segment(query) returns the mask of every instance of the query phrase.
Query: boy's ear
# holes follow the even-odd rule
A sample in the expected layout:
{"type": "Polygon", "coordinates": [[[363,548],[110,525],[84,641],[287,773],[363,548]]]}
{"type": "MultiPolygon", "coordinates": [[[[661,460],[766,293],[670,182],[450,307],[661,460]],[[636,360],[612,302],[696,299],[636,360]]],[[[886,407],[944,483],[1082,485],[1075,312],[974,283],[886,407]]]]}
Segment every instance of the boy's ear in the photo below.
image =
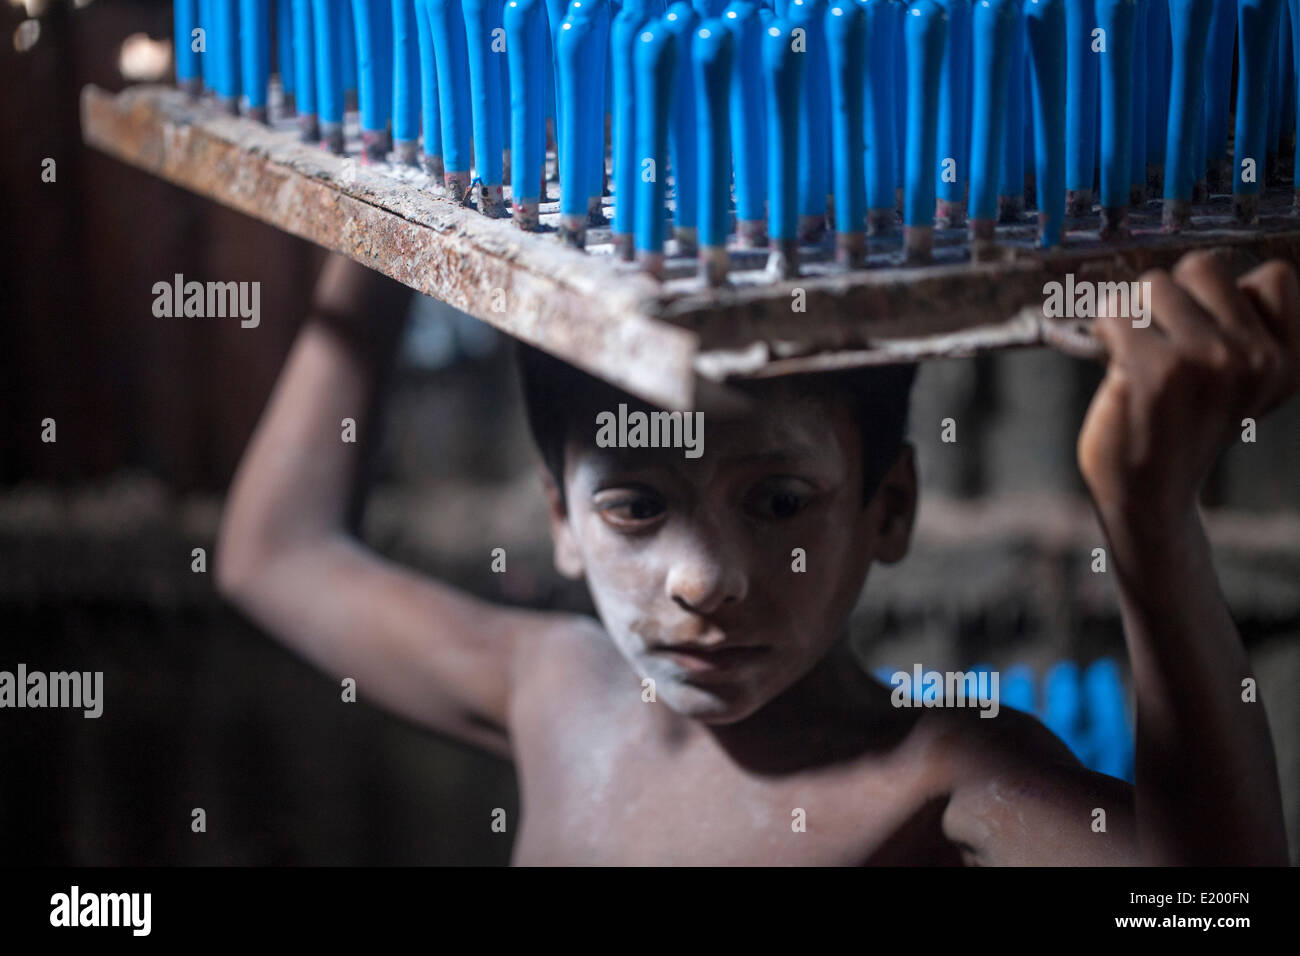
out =
{"type": "Polygon", "coordinates": [[[875,526],[875,559],[886,564],[893,564],[906,556],[915,519],[918,491],[914,447],[905,441],[896,459],[881,481],[870,508],[875,526]]]}
{"type": "Polygon", "coordinates": [[[580,580],[584,575],[584,567],[580,552],[568,520],[567,508],[562,500],[557,486],[550,472],[545,466],[540,466],[540,473],[547,501],[554,549],[554,565],[561,575],[572,580],[580,580]]]}

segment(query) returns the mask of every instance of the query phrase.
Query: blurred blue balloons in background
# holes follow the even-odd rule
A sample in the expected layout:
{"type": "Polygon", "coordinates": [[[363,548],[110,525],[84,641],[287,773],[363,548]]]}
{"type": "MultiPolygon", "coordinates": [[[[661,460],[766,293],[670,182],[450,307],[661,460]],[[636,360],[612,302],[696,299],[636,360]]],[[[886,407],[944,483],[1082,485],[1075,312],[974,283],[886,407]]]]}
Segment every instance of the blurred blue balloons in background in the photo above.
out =
{"type": "MultiPolygon", "coordinates": [[[[1038,694],[1039,684],[1032,668],[1019,663],[999,673],[999,705],[1033,714],[1065,744],[1088,769],[1133,782],[1134,737],[1127,706],[1127,693],[1118,663],[1112,658],[1098,658],[1082,671],[1074,661],[1061,660],[1048,667],[1041,681],[1041,699],[1038,694]]],[[[899,669],[886,667],[875,670],[875,676],[887,685],[891,685],[891,676],[899,669]]],[[[992,673],[988,664],[977,664],[967,672],[992,673]]],[[[913,688],[914,699],[920,700],[919,688],[913,688]]]]}

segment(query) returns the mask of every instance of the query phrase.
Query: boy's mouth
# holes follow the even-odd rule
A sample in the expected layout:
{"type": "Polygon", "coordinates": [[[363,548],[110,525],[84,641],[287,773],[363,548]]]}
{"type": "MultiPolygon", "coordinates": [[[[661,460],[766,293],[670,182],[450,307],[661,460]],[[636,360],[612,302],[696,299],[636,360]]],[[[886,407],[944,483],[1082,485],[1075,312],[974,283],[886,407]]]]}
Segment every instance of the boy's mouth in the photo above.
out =
{"type": "Polygon", "coordinates": [[[724,646],[709,648],[682,644],[662,646],[650,649],[653,654],[670,659],[684,669],[696,674],[718,673],[734,669],[764,656],[772,650],[768,646],[724,646]]]}

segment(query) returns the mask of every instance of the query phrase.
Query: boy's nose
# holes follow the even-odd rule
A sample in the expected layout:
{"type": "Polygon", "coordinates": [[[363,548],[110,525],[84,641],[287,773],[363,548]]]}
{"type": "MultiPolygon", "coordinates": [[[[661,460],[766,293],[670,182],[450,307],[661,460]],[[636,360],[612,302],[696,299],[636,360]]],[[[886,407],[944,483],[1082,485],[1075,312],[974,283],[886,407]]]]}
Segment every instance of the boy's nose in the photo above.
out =
{"type": "Polygon", "coordinates": [[[701,615],[711,615],[726,605],[742,601],[747,593],[747,576],[739,561],[729,559],[725,551],[700,547],[674,562],[668,573],[666,584],[668,596],[685,609],[701,615]]]}

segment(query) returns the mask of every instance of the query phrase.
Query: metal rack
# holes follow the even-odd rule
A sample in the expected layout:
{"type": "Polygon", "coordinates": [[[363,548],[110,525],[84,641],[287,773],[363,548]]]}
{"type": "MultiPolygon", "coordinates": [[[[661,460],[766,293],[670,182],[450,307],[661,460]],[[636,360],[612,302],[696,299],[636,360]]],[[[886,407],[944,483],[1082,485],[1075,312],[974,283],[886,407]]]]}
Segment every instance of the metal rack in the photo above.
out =
{"type": "Polygon", "coordinates": [[[616,258],[607,228],[590,229],[585,250],[569,248],[556,238],[556,202],[543,203],[540,232],[524,232],[507,219],[491,219],[437,194],[429,177],[415,168],[362,163],[360,139],[353,124],[342,157],[299,141],[292,119],[266,125],[224,114],[172,87],[138,85],[115,95],[90,85],[82,91],[81,122],[85,142],[133,166],[355,260],[660,406],[693,409],[728,381],[870,364],[968,355],[989,350],[1048,344],[1082,356],[1099,354],[1085,321],[1044,318],[1044,285],[1067,275],[1096,282],[1132,281],[1148,268],[1167,267],[1188,249],[1226,245],[1248,258],[1300,258],[1300,218],[1293,213],[1291,189],[1273,189],[1264,196],[1259,225],[1246,230],[1234,224],[1226,195],[1195,207],[1190,230],[1174,235],[1161,233],[1159,203],[1152,202],[1130,213],[1131,239],[1099,241],[1096,216],[1075,222],[1058,250],[1035,249],[1035,213],[998,229],[992,261],[973,262],[964,230],[936,230],[933,264],[902,266],[898,237],[873,240],[865,268],[842,272],[829,245],[801,249],[802,275],[775,282],[764,273],[765,251],[732,249],[728,285],[708,289],[696,277],[695,263],[668,244],[667,280],[659,282],[616,258]]]}

